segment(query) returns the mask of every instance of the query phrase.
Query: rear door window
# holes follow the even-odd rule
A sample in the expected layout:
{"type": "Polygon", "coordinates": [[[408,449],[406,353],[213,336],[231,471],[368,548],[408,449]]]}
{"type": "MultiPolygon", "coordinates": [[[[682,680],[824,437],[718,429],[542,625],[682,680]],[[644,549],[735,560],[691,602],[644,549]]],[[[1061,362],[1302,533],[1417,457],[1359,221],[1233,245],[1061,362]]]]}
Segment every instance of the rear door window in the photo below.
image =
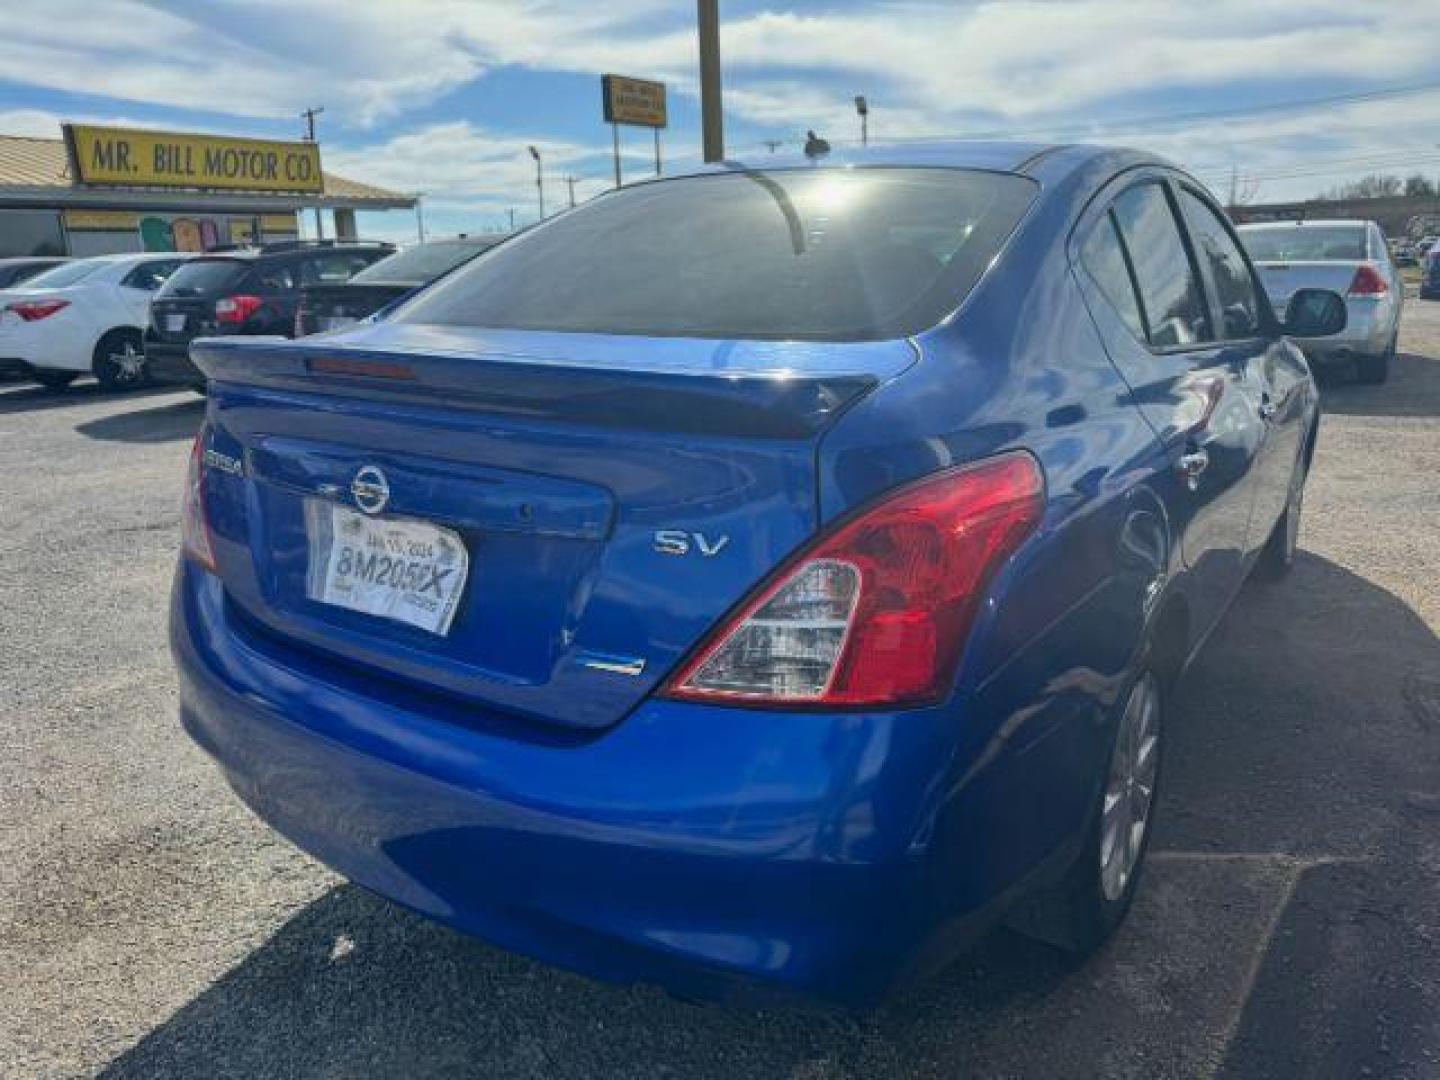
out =
{"type": "Polygon", "coordinates": [[[1208,313],[1198,276],[1187,251],[1169,198],[1159,181],[1141,183],[1118,196],[1112,208],[1126,249],[1130,254],[1146,318],[1150,344],[1160,349],[1200,344],[1211,339],[1208,313]]]}
{"type": "Polygon", "coordinates": [[[1081,255],[1084,268],[1135,336],[1143,341],[1147,339],[1144,318],[1136,292],[1127,254],[1123,249],[1113,214],[1107,211],[1084,244],[1081,255]]]}
{"type": "Polygon", "coordinates": [[[1211,207],[1191,191],[1181,188],[1180,197],[1197,255],[1207,266],[1222,320],[1222,339],[1241,340],[1257,336],[1260,332],[1260,306],[1254,279],[1236,241],[1211,207]]]}

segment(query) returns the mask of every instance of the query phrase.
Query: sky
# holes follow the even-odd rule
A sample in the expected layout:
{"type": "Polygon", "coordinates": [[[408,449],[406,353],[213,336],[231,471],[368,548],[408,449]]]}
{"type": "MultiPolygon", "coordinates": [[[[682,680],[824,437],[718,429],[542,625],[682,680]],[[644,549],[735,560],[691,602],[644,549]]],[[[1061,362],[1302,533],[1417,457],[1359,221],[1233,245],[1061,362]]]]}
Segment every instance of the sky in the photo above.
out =
{"type": "MultiPolygon", "coordinates": [[[[1440,2],[1328,0],[822,0],[810,4],[720,0],[726,156],[762,164],[773,140],[796,149],[810,128],[837,144],[860,138],[853,97],[867,95],[872,141],[978,136],[1126,144],[1160,152],[1193,171],[1224,198],[1233,186],[1256,202],[1303,197],[1372,171],[1440,177],[1440,2]]],[[[303,107],[324,106],[317,131],[326,169],[391,189],[422,193],[427,233],[479,232],[533,220],[538,210],[531,144],[543,154],[547,209],[568,203],[570,175],[580,200],[613,184],[611,131],[601,117],[600,74],[608,71],[666,82],[671,124],[662,134],[662,159],[671,166],[700,157],[695,4],[681,0],[6,0],[6,30],[0,38],[0,133],[57,136],[62,119],[280,138],[298,137],[303,107]]],[[[621,128],[623,175],[637,180],[655,169],[650,130],[621,128]]],[[[413,213],[362,214],[362,234],[404,241],[416,236],[413,213]]]]}

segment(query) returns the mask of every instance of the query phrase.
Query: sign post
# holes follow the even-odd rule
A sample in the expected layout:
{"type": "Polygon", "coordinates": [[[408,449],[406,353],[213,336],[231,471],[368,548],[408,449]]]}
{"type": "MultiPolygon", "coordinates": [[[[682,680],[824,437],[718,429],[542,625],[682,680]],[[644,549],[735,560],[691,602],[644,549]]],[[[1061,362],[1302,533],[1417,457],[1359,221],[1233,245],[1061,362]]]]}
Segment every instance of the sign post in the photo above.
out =
{"type": "Polygon", "coordinates": [[[618,131],[621,124],[651,128],[654,135],[656,174],[661,173],[660,130],[667,126],[666,88],[664,83],[616,75],[602,75],[602,96],[604,120],[612,125],[612,135],[616,186],[622,186],[618,131]]]}

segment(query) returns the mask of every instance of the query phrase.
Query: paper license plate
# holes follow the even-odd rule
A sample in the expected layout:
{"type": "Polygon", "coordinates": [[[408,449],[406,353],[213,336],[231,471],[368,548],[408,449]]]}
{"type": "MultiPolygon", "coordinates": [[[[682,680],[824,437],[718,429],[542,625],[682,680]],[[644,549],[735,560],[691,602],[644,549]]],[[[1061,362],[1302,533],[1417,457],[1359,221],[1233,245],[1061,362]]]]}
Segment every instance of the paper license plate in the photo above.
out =
{"type": "Polygon", "coordinates": [[[424,521],[368,516],[324,500],[307,499],[305,505],[308,552],[307,596],[315,601],[402,622],[441,636],[447,635],[468,575],[468,554],[459,533],[424,521]]]}
{"type": "Polygon", "coordinates": [[[173,333],[183,331],[187,316],[183,313],[167,313],[165,317],[165,327],[167,332],[173,333]]]}

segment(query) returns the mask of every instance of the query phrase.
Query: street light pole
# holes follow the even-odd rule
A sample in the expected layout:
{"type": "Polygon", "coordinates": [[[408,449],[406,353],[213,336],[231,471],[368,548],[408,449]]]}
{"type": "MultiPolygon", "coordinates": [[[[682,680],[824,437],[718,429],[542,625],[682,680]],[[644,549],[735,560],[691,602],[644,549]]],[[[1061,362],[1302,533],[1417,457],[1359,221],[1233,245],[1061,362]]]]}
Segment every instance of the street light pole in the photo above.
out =
{"type": "Polygon", "coordinates": [[[861,129],[861,138],[862,146],[868,146],[868,103],[865,95],[856,95],[853,101],[860,119],[861,129]]]}
{"type": "Polygon", "coordinates": [[[543,181],[543,167],[540,153],[534,145],[529,145],[528,150],[536,164],[536,181],[539,209],[539,220],[543,221],[545,215],[543,181]]]}
{"type": "Polygon", "coordinates": [[[575,188],[576,178],[572,175],[565,177],[568,186],[569,208],[573,209],[576,205],[575,196],[575,188]]]}
{"type": "Polygon", "coordinates": [[[424,243],[425,239],[425,232],[423,214],[423,199],[425,192],[416,192],[416,200],[415,204],[416,214],[418,243],[424,243]]]}
{"type": "Polygon", "coordinates": [[[699,38],[701,104],[702,110],[703,155],[706,162],[716,162],[724,159],[723,120],[721,98],[721,83],[718,0],[697,0],[697,22],[699,38]]]}
{"type": "MultiPolygon", "coordinates": [[[[300,113],[301,117],[305,120],[306,128],[304,139],[308,142],[315,142],[315,118],[324,112],[324,106],[307,108],[300,113]]],[[[316,205],[314,211],[317,235],[317,239],[324,239],[324,231],[321,207],[316,205]]]]}

